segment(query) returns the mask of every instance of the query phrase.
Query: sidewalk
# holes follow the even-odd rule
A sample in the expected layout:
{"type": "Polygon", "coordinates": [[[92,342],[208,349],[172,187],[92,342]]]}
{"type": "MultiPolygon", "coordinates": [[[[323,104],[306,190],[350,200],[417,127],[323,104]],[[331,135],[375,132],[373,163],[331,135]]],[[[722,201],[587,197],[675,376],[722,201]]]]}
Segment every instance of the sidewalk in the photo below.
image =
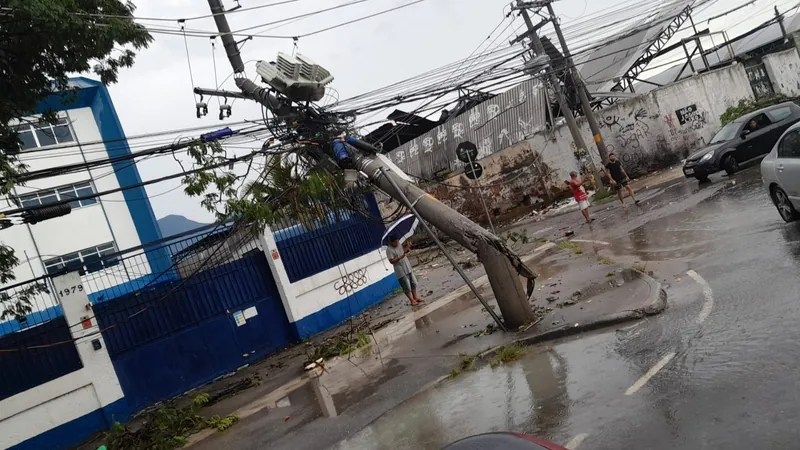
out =
{"type": "MultiPolygon", "coordinates": [[[[190,438],[191,447],[200,449],[237,448],[315,449],[327,447],[351,435],[406,399],[457,374],[464,358],[488,361],[498,347],[512,342],[535,343],[661,312],[666,305],[665,296],[658,283],[648,276],[602,257],[599,250],[572,243],[547,243],[525,258],[540,274],[532,305],[541,317],[536,325],[522,332],[496,332],[492,320],[465,285],[420,308],[406,313],[375,331],[370,345],[348,357],[338,357],[326,364],[328,372],[322,378],[324,388],[332,395],[339,417],[323,418],[311,389],[301,380],[300,369],[291,358],[285,360],[287,366],[276,373],[274,379],[289,380],[290,384],[277,391],[269,391],[276,382],[269,380],[232,398],[221,401],[202,413],[222,415],[233,413],[239,416],[240,422],[224,433],[204,432],[190,438]],[[279,400],[282,407],[272,409],[279,400]]],[[[491,306],[496,304],[484,276],[475,277],[475,283],[485,294],[491,306]]],[[[394,314],[385,309],[381,314],[394,314]]]]}

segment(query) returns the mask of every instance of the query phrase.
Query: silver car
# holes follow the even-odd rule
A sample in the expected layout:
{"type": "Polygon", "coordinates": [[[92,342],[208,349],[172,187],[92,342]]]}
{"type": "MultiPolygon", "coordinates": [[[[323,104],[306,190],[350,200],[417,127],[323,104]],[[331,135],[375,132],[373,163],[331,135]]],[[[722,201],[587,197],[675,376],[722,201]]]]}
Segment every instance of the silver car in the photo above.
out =
{"type": "Polygon", "coordinates": [[[800,174],[800,124],[795,124],[782,135],[771,151],[764,159],[761,164],[761,174],[764,185],[767,189],[770,197],[777,208],[780,215],[787,222],[792,222],[800,219],[800,174]]]}

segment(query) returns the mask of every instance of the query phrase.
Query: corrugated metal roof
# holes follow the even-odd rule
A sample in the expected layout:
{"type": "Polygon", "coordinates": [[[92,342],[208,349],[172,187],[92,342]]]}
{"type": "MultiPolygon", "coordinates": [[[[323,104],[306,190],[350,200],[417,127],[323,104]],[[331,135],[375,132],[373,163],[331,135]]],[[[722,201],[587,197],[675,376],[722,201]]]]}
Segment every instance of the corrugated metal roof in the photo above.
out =
{"type": "MultiPolygon", "coordinates": [[[[780,24],[774,23],[732,44],[734,57],[742,55],[759,48],[783,39],[780,24]]],[[[662,85],[667,85],[679,79],[690,77],[692,73],[691,68],[684,60],[657,74],[645,80],[662,85]]],[[[729,50],[727,46],[705,56],[711,67],[730,61],[731,57],[729,50]]],[[[792,33],[800,30],[800,13],[783,20],[787,33],[792,33]]],[[[638,82],[633,85],[637,93],[645,93],[657,88],[655,85],[638,82]]],[[[691,59],[695,69],[705,69],[704,63],[700,55],[691,59]]],[[[690,43],[686,45],[690,50],[694,47],[690,43]]]]}
{"type": "Polygon", "coordinates": [[[576,57],[575,62],[589,90],[604,92],[609,91],[615,84],[614,78],[619,78],[626,73],[647,48],[665,29],[676,16],[688,6],[692,4],[694,0],[677,1],[673,0],[663,0],[662,6],[650,15],[634,23],[616,36],[609,37],[610,43],[591,52],[576,57]],[[629,35],[616,41],[617,37],[629,35]]]}

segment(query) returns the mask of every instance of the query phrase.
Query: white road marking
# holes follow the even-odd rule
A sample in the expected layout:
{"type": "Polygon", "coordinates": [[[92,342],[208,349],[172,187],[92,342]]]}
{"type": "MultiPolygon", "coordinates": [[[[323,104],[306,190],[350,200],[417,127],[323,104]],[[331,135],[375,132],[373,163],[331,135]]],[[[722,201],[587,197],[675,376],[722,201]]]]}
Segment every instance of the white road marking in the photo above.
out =
{"type": "Polygon", "coordinates": [[[572,242],[581,243],[596,244],[606,246],[611,246],[611,243],[603,241],[593,240],[589,240],[573,239],[572,242]]]}
{"type": "Polygon", "coordinates": [[[576,450],[581,444],[588,436],[588,434],[587,433],[583,433],[576,436],[571,440],[564,446],[569,450],[576,450]]]}
{"type": "Polygon", "coordinates": [[[714,303],[713,292],[708,282],[701,277],[698,273],[693,270],[689,270],[687,273],[692,279],[702,286],[705,299],[705,302],[701,311],[696,320],[696,324],[702,324],[708,317],[712,311],[714,303]]]}
{"type": "Polygon", "coordinates": [[[665,366],[676,356],[676,352],[671,352],[663,357],[659,362],[646,373],[629,388],[625,393],[626,396],[629,396],[637,392],[642,387],[665,366]]]}

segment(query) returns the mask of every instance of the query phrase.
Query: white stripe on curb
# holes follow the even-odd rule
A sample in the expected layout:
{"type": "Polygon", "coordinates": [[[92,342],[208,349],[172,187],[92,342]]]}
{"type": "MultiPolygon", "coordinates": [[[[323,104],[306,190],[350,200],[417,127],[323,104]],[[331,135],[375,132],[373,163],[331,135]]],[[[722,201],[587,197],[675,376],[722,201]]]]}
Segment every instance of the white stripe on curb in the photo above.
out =
{"type": "Polygon", "coordinates": [[[714,303],[713,292],[708,282],[704,279],[696,272],[690,269],[687,273],[692,279],[702,286],[705,299],[704,305],[696,320],[696,324],[702,324],[708,317],[712,311],[714,303]]]}
{"type": "Polygon", "coordinates": [[[629,388],[625,393],[626,396],[629,396],[637,392],[642,387],[665,366],[676,356],[676,352],[671,352],[663,357],[657,364],[646,373],[629,388]]]}
{"type": "Polygon", "coordinates": [[[572,242],[581,243],[594,244],[606,246],[611,246],[611,243],[603,241],[595,240],[591,240],[573,239],[572,242]]]}

